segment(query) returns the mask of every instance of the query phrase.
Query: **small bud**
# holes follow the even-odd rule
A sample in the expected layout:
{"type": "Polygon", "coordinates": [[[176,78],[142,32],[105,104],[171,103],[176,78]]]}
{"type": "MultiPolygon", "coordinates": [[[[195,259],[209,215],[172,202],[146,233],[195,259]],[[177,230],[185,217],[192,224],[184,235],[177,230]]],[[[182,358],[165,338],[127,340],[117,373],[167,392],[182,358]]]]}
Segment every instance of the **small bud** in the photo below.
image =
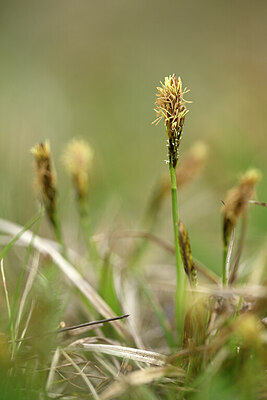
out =
{"type": "Polygon", "coordinates": [[[186,107],[186,103],[190,103],[190,101],[186,101],[183,97],[190,90],[182,88],[182,80],[174,74],[164,78],[164,83],[161,82],[161,87],[157,87],[158,92],[156,95],[157,98],[155,103],[156,107],[155,109],[157,116],[156,120],[152,123],[158,124],[163,118],[166,128],[169,147],[168,146],[170,164],[175,168],[178,161],[178,150],[181,139],[185,116],[188,111],[186,107]]]}
{"type": "Polygon", "coordinates": [[[49,219],[54,227],[56,223],[56,200],[57,196],[56,185],[56,174],[52,164],[51,154],[49,142],[47,140],[46,142],[38,144],[31,149],[31,153],[33,154],[35,158],[36,170],[37,174],[36,181],[36,185],[38,192],[38,194],[45,207],[49,219]]]}
{"type": "Polygon", "coordinates": [[[73,182],[78,200],[85,200],[88,194],[89,174],[92,162],[93,156],[93,151],[87,142],[81,140],[73,139],[67,146],[65,152],[63,156],[63,162],[68,173],[73,181],[73,182]]]}
{"type": "Polygon", "coordinates": [[[228,246],[231,233],[236,224],[239,217],[245,212],[248,202],[253,195],[255,186],[261,179],[261,173],[256,169],[250,169],[242,176],[239,182],[238,186],[232,189],[228,192],[227,197],[225,204],[222,209],[223,215],[223,235],[224,245],[228,246]]]}

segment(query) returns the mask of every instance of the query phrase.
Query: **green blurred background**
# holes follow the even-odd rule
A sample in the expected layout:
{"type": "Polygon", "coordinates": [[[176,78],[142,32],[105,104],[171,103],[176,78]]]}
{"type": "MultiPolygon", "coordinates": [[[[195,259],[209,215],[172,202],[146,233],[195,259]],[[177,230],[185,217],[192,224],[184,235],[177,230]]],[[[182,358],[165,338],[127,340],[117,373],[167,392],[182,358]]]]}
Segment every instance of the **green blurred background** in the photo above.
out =
{"type": "MultiPolygon", "coordinates": [[[[156,87],[166,75],[176,73],[191,90],[188,96],[192,101],[187,119],[180,153],[181,157],[194,141],[201,139],[209,145],[209,159],[202,178],[183,191],[180,197],[181,217],[189,229],[194,255],[212,268],[220,270],[220,208],[227,189],[234,184],[239,173],[251,166],[257,167],[263,171],[263,179],[258,188],[258,198],[267,202],[266,127],[267,91],[266,74],[267,2],[263,0],[227,0],[223,1],[205,0],[137,0],[133,1],[113,0],[46,0],[0,1],[0,166],[1,188],[0,205],[1,217],[24,224],[37,210],[32,187],[33,173],[30,148],[39,141],[49,138],[58,174],[62,217],[64,221],[66,236],[73,237],[72,228],[77,216],[73,203],[73,194],[63,169],[60,157],[65,144],[72,136],[87,139],[95,150],[95,159],[90,200],[94,223],[98,231],[120,227],[134,228],[145,209],[150,192],[158,176],[167,171],[164,127],[150,125],[155,116],[153,112],[156,87]]],[[[266,209],[254,207],[251,211],[250,230],[247,241],[250,249],[255,250],[264,243],[267,219],[266,209]]],[[[172,241],[170,205],[168,203],[158,235],[172,241]]]]}

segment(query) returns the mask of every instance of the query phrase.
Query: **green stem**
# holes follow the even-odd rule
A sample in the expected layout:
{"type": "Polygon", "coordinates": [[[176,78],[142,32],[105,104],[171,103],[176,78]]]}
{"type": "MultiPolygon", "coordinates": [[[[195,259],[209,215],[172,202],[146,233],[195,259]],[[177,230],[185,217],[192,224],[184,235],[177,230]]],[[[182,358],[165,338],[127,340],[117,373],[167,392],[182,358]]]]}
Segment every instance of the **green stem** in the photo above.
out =
{"type": "Polygon", "coordinates": [[[177,282],[176,287],[175,312],[178,336],[178,342],[181,346],[183,340],[184,310],[184,279],[181,259],[179,246],[178,227],[178,223],[179,219],[178,214],[177,186],[176,179],[176,172],[171,161],[170,166],[171,187],[172,207],[173,226],[174,230],[175,247],[176,265],[177,282]]]}

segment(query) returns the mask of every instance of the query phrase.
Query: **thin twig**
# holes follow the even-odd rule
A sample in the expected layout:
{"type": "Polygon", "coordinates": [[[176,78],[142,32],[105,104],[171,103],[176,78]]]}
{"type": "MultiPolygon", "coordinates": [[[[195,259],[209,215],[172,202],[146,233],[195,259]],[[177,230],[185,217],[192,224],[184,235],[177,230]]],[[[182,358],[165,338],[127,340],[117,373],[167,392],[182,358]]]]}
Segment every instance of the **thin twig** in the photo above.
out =
{"type": "MultiPolygon", "coordinates": [[[[129,314],[125,314],[125,315],[120,316],[96,321],[88,322],[72,326],[63,328],[53,331],[44,333],[44,334],[40,336],[42,337],[54,334],[62,333],[85,327],[91,326],[100,325],[104,323],[120,320],[125,318],[129,317],[129,314]]],[[[23,338],[15,340],[15,342],[21,342],[19,341],[30,340],[34,338],[32,337],[25,337],[27,338],[23,338]]]]}
{"type": "Polygon", "coordinates": [[[96,321],[88,322],[76,325],[69,327],[62,328],[50,333],[60,333],[70,331],[72,330],[90,326],[92,326],[109,322],[120,320],[129,317],[129,314],[125,314],[125,315],[120,316],[96,321]]]}

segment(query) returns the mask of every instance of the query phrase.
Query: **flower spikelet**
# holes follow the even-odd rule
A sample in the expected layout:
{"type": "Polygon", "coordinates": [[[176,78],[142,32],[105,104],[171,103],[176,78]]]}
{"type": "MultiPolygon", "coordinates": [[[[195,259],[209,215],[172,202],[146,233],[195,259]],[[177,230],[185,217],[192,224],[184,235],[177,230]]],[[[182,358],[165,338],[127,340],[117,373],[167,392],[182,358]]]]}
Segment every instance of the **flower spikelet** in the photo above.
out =
{"type": "Polygon", "coordinates": [[[245,212],[248,202],[254,193],[255,185],[260,181],[261,177],[261,173],[256,169],[249,169],[241,178],[239,182],[238,186],[233,188],[228,192],[226,200],[222,210],[223,212],[223,233],[224,245],[227,246],[229,242],[229,240],[232,230],[235,226],[239,217],[245,212]]]}
{"type": "Polygon", "coordinates": [[[164,78],[164,83],[161,82],[161,86],[157,88],[158,92],[156,95],[156,106],[155,110],[158,118],[153,123],[157,124],[162,120],[164,121],[166,128],[169,151],[169,160],[173,167],[176,167],[178,160],[178,150],[181,140],[185,117],[188,111],[186,107],[186,103],[191,103],[183,98],[184,95],[190,91],[187,88],[183,89],[181,78],[174,74],[164,78]]]}
{"type": "Polygon", "coordinates": [[[87,196],[88,192],[89,175],[91,167],[93,156],[93,151],[87,142],[79,139],[74,139],[69,142],[66,148],[65,152],[63,156],[63,162],[68,173],[73,181],[73,182],[78,200],[85,200],[87,196]]]}
{"type": "Polygon", "coordinates": [[[184,267],[185,272],[188,277],[189,281],[192,286],[197,286],[198,281],[197,278],[197,273],[194,264],[192,256],[191,247],[188,233],[184,225],[180,219],[178,225],[179,241],[180,251],[184,267]]]}
{"type": "Polygon", "coordinates": [[[50,145],[48,141],[44,141],[46,142],[38,144],[31,149],[31,153],[33,154],[35,158],[36,170],[37,174],[36,181],[36,185],[40,198],[44,205],[48,216],[52,224],[55,226],[56,206],[56,199],[57,195],[56,186],[56,174],[52,164],[50,145]]]}

